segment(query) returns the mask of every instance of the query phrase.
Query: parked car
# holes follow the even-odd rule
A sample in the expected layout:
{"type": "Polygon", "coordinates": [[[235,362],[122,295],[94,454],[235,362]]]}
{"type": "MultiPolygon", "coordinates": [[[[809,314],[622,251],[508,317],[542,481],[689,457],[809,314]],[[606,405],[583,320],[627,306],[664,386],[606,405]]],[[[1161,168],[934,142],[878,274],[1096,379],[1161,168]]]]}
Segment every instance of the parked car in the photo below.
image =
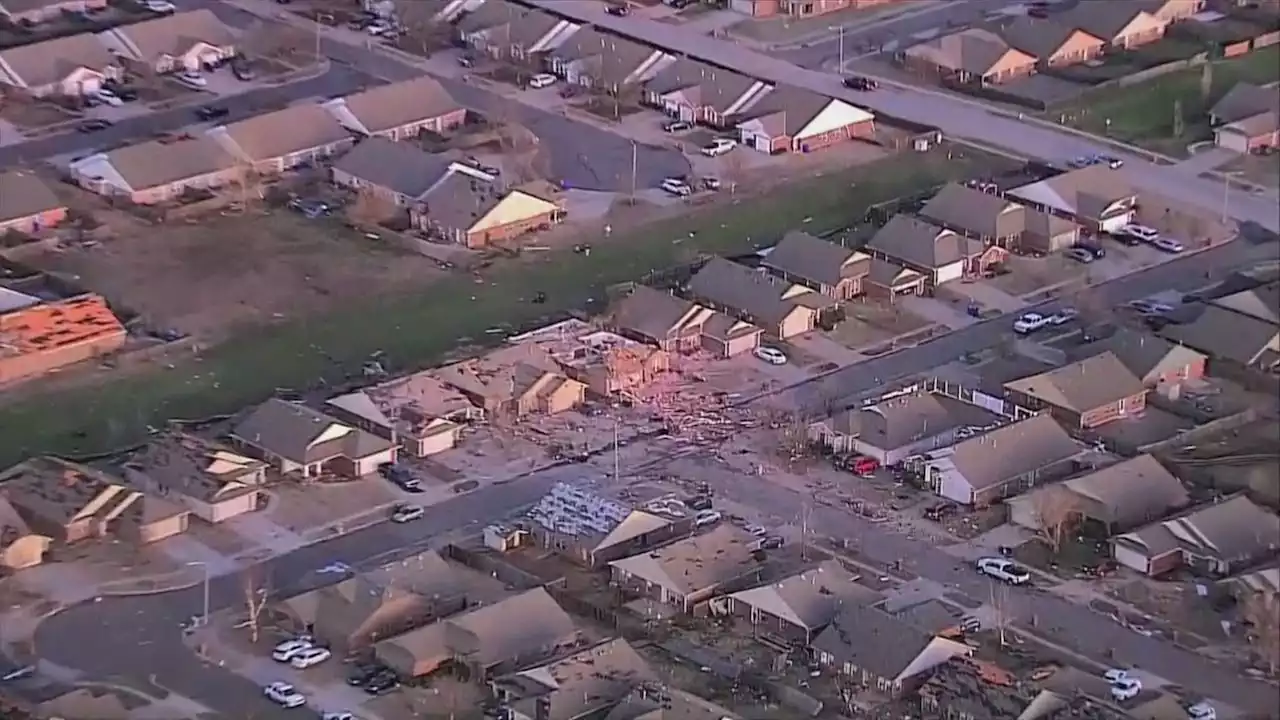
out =
{"type": "Polygon", "coordinates": [[[1187,708],[1187,713],[1191,720],[1217,720],[1216,708],[1208,702],[1199,702],[1192,705],[1187,708]]]}
{"type": "Polygon", "coordinates": [[[1001,557],[986,557],[978,560],[975,565],[978,572],[999,581],[1014,585],[1022,585],[1030,582],[1030,575],[1028,571],[1020,567],[1012,560],[1001,557]]]}
{"type": "Polygon", "coordinates": [[[325,648],[317,647],[311,647],[293,656],[290,660],[290,665],[296,669],[305,669],[319,664],[329,659],[332,655],[331,651],[325,648]]]}
{"type": "Polygon", "coordinates": [[[1165,313],[1173,311],[1175,308],[1171,305],[1164,303],[1143,299],[1131,301],[1127,306],[1142,315],[1161,315],[1165,313]]]}
{"type": "Polygon", "coordinates": [[[458,63],[460,67],[467,68],[473,68],[475,64],[474,58],[468,55],[461,55],[458,59],[458,63]]]}
{"type": "Polygon", "coordinates": [[[1183,252],[1185,248],[1181,242],[1168,238],[1162,237],[1158,237],[1150,241],[1152,246],[1166,253],[1175,254],[1183,252]]]}
{"type": "Polygon", "coordinates": [[[501,172],[500,168],[485,163],[473,156],[467,156],[464,160],[465,164],[482,173],[496,178],[500,176],[501,172]]]}
{"type": "Polygon", "coordinates": [[[238,80],[247,82],[256,79],[256,73],[250,64],[238,58],[231,61],[231,69],[233,74],[238,80]]]}
{"type": "Polygon", "coordinates": [[[1091,253],[1081,248],[1073,247],[1062,252],[1064,258],[1084,264],[1090,264],[1095,260],[1095,256],[1091,253]]]}
{"type": "Polygon", "coordinates": [[[400,683],[398,678],[394,672],[388,669],[385,669],[369,678],[362,686],[362,690],[371,695],[380,695],[391,691],[399,687],[400,683]]]}
{"type": "Polygon", "coordinates": [[[1065,307],[1060,309],[1056,312],[1048,316],[1050,324],[1056,326],[1060,326],[1073,321],[1078,318],[1079,314],[1075,308],[1069,307],[1065,307]]]}
{"type": "Polygon", "coordinates": [[[665,178],[660,185],[661,189],[670,194],[679,197],[688,197],[693,193],[692,188],[684,180],[676,178],[665,178]]]}
{"type": "Polygon", "coordinates": [[[555,75],[548,73],[539,73],[528,80],[528,87],[532,89],[540,89],[553,85],[558,79],[555,75]]]}
{"type": "Polygon", "coordinates": [[[1016,334],[1023,335],[1027,335],[1035,332],[1049,325],[1051,321],[1048,316],[1034,312],[1030,312],[1022,315],[1015,320],[1013,324],[1013,330],[1016,334]]]}
{"type": "Polygon", "coordinates": [[[272,701],[286,708],[295,708],[303,706],[307,699],[291,685],[284,682],[272,682],[263,688],[264,695],[272,701]]]}
{"type": "Polygon", "coordinates": [[[422,518],[425,514],[425,510],[422,506],[403,504],[395,506],[391,515],[391,521],[395,523],[408,523],[422,518]]]}
{"type": "Polygon", "coordinates": [[[758,549],[764,550],[777,549],[783,547],[785,541],[783,537],[779,536],[768,536],[761,539],[758,543],[758,549]]]}
{"type": "Polygon", "coordinates": [[[727,153],[735,149],[737,145],[737,141],[729,138],[716,138],[709,144],[701,148],[701,153],[708,157],[718,157],[727,153]]]}
{"type": "Polygon", "coordinates": [[[279,644],[273,649],[272,658],[278,662],[290,662],[294,657],[315,647],[311,640],[303,639],[292,639],[279,644]]]}
{"type": "Polygon", "coordinates": [[[202,106],[195,109],[195,116],[202,121],[210,121],[219,119],[229,115],[229,109],[225,107],[213,106],[202,106]]]}
{"type": "Polygon", "coordinates": [[[621,17],[625,17],[629,15],[630,11],[629,5],[625,4],[608,4],[605,9],[606,14],[621,17]]]}
{"type": "Polygon", "coordinates": [[[873,475],[880,467],[879,462],[873,458],[863,455],[837,455],[833,460],[833,464],[836,468],[859,476],[866,477],[873,475]]]}
{"type": "Polygon", "coordinates": [[[847,76],[842,81],[842,85],[847,88],[858,91],[868,91],[878,89],[878,82],[870,78],[859,76],[847,76]]]}
{"type": "Polygon", "coordinates": [[[722,520],[722,514],[713,510],[706,510],[698,513],[695,517],[694,524],[695,527],[703,527],[715,524],[722,520]]]}
{"type": "Polygon", "coordinates": [[[177,8],[173,3],[166,0],[144,0],[141,7],[150,12],[162,14],[175,13],[177,8]]]}
{"type": "Polygon", "coordinates": [[[1141,681],[1136,678],[1129,677],[1116,682],[1113,682],[1111,686],[1111,693],[1113,698],[1118,701],[1126,701],[1134,698],[1142,692],[1143,687],[1141,681]]]}
{"type": "Polygon", "coordinates": [[[752,351],[755,357],[771,365],[783,365],[787,364],[788,360],[787,356],[782,351],[772,347],[764,346],[759,346],[752,351]]]}
{"type": "Polygon", "coordinates": [[[1110,683],[1120,682],[1129,678],[1128,671],[1122,668],[1107,668],[1103,674],[1103,678],[1107,680],[1110,683]]]}
{"type": "Polygon", "coordinates": [[[95,98],[104,104],[115,107],[122,106],[125,102],[113,92],[107,89],[103,88],[97,91],[94,95],[95,98]]]}
{"type": "Polygon", "coordinates": [[[200,73],[192,71],[182,71],[173,76],[178,82],[191,88],[200,89],[207,87],[208,83],[207,79],[200,73]]]}
{"type": "Polygon", "coordinates": [[[1118,169],[1124,166],[1124,161],[1118,157],[1106,154],[1101,154],[1094,156],[1097,163],[1105,164],[1112,169],[1118,169]]]}
{"type": "Polygon", "coordinates": [[[104,119],[90,119],[81,123],[77,126],[77,130],[82,133],[89,133],[99,131],[111,127],[113,123],[104,119]]]}
{"type": "Polygon", "coordinates": [[[1152,228],[1137,224],[1129,224],[1120,229],[1119,234],[1123,234],[1135,238],[1140,241],[1150,243],[1157,239],[1160,235],[1158,231],[1152,228]]]}
{"type": "Polygon", "coordinates": [[[356,664],[347,676],[347,684],[353,686],[362,686],[374,678],[389,671],[389,669],[379,664],[356,664]]]}
{"type": "Polygon", "coordinates": [[[663,128],[664,132],[671,133],[675,133],[686,132],[693,129],[693,125],[687,121],[679,120],[675,120],[664,123],[663,128]]]}
{"type": "Polygon", "coordinates": [[[717,191],[721,189],[722,183],[718,177],[712,176],[704,176],[701,180],[702,187],[707,190],[712,191],[717,191]]]}
{"type": "Polygon", "coordinates": [[[754,524],[748,524],[742,527],[750,535],[757,537],[763,537],[768,534],[768,530],[766,527],[754,524]]]}
{"type": "Polygon", "coordinates": [[[688,508],[695,511],[703,511],[710,510],[713,506],[713,501],[711,497],[704,495],[688,499],[685,503],[688,508]]]}
{"type": "Polygon", "coordinates": [[[349,712],[343,712],[326,712],[321,715],[321,720],[357,720],[353,714],[349,712]]]}
{"type": "Polygon", "coordinates": [[[1074,246],[1077,248],[1085,251],[1092,255],[1096,259],[1100,259],[1106,256],[1105,248],[1098,244],[1087,241],[1080,241],[1074,246]]]}

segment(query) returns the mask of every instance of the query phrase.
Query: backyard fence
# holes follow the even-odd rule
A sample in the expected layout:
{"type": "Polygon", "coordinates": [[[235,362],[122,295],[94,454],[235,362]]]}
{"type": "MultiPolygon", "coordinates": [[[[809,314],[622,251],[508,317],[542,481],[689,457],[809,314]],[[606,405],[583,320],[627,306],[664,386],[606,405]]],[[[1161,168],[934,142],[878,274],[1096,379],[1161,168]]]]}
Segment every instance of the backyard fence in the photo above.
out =
{"type": "Polygon", "coordinates": [[[1193,445],[1202,440],[1251,423],[1257,420],[1259,416],[1257,410],[1250,409],[1239,413],[1221,418],[1199,426],[1185,430],[1171,437],[1161,441],[1137,447],[1138,453],[1157,454],[1169,453],[1187,445],[1193,445]]]}

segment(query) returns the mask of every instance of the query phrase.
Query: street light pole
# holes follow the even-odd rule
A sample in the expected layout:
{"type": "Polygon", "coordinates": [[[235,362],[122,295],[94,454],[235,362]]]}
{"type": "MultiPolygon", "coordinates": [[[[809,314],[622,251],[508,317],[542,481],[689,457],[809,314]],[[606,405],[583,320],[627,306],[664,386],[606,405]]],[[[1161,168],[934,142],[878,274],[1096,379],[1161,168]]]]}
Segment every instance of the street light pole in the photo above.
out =
{"type": "Polygon", "coordinates": [[[839,26],[829,26],[828,30],[836,30],[838,33],[838,72],[843,73],[845,61],[845,27],[841,25],[839,26]]]}
{"type": "Polygon", "coordinates": [[[210,570],[208,563],[203,561],[192,561],[187,563],[188,566],[200,566],[203,571],[203,605],[201,626],[207,626],[209,620],[210,610],[210,583],[211,579],[210,570]]]}

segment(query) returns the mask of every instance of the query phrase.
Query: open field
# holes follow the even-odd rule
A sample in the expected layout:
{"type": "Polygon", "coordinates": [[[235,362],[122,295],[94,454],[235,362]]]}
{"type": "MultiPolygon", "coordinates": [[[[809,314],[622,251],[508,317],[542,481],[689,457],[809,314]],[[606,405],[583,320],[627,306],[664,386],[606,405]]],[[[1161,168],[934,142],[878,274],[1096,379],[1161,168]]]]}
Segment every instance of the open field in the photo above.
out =
{"type": "Polygon", "coordinates": [[[928,153],[894,156],[874,164],[821,175],[773,191],[766,199],[739,199],[613,237],[587,254],[560,251],[532,254],[533,259],[495,266],[488,275],[445,278],[417,291],[386,295],[378,289],[327,314],[291,318],[270,326],[250,330],[187,361],[117,380],[107,385],[34,396],[0,408],[0,462],[39,452],[81,453],[118,447],[142,439],[148,425],[156,426],[169,418],[195,418],[230,412],[262,400],[281,387],[299,390],[339,383],[357,375],[372,353],[383,352],[388,366],[399,373],[436,363],[453,350],[481,345],[502,336],[488,329],[511,330],[532,326],[575,309],[599,309],[605,288],[712,253],[731,254],[770,244],[790,228],[804,228],[814,232],[837,229],[860,220],[868,206],[953,179],[997,174],[1016,166],[1014,160],[945,146],[928,153]],[[543,305],[528,301],[538,290],[548,294],[543,305]]]}
{"type": "Polygon", "coordinates": [[[1207,96],[1202,92],[1203,67],[1174,72],[1141,84],[1087,93],[1069,108],[1056,108],[1049,114],[1055,119],[1065,116],[1069,125],[1097,134],[1111,137],[1164,153],[1185,155],[1187,145],[1209,137],[1207,110],[1238,82],[1266,83],[1280,79],[1280,46],[1271,46],[1239,57],[1211,63],[1211,88],[1207,96]],[[1175,107],[1180,101],[1183,126],[1181,136],[1174,137],[1175,107]]]}

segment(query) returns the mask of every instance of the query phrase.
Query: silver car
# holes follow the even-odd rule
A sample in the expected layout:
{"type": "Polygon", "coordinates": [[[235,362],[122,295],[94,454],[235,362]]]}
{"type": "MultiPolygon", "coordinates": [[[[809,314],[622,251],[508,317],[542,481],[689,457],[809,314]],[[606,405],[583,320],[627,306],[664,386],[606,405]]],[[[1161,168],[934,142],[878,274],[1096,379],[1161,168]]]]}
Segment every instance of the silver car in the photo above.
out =
{"type": "Polygon", "coordinates": [[[1088,251],[1081,248],[1072,248],[1063,252],[1063,257],[1084,264],[1091,264],[1095,259],[1094,255],[1088,251]]]}

